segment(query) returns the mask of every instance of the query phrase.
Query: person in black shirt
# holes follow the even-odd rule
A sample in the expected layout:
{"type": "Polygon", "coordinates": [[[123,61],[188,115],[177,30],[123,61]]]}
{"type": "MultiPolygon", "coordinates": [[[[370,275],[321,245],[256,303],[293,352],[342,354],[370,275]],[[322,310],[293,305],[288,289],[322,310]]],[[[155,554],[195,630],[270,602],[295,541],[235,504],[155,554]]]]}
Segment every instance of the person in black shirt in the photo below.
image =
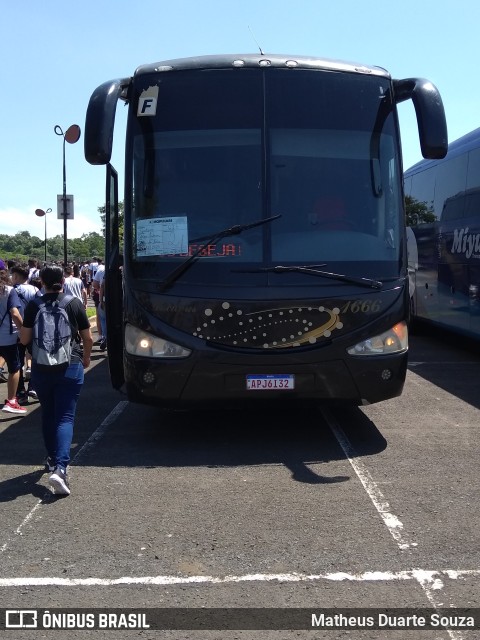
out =
{"type": "MultiPolygon", "coordinates": [[[[48,481],[57,495],[70,495],[67,469],[70,459],[70,451],[73,434],[74,420],[77,402],[84,380],[84,368],[89,366],[93,341],[88,320],[84,306],[78,298],[73,297],[65,308],[72,328],[73,343],[70,363],[67,368],[38,366],[32,358],[32,368],[31,379],[38,396],[42,412],[42,430],[47,453],[46,468],[53,472],[48,481]]],[[[40,277],[45,293],[40,300],[45,301],[64,299],[63,286],[64,279],[61,267],[49,264],[40,270],[40,277]]],[[[29,345],[32,340],[34,323],[38,310],[38,304],[34,301],[30,301],[25,309],[23,325],[20,334],[21,344],[29,345]]]]}

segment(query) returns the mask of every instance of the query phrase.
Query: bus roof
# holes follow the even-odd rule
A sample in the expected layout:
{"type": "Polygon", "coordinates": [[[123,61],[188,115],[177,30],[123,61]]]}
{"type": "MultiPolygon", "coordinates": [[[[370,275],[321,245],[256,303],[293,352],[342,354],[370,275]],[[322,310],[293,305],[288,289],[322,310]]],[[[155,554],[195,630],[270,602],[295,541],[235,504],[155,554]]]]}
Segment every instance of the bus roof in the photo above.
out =
{"type": "Polygon", "coordinates": [[[480,147],[480,128],[478,128],[453,141],[448,147],[448,152],[444,159],[438,160],[422,160],[408,168],[405,172],[405,178],[424,170],[444,161],[446,161],[467,152],[480,147]]]}
{"type": "Polygon", "coordinates": [[[259,54],[233,54],[200,56],[168,60],[139,66],[135,72],[135,76],[150,73],[177,70],[184,70],[219,69],[235,67],[246,67],[250,68],[265,67],[314,69],[376,75],[390,78],[390,74],[384,68],[324,58],[276,54],[270,55],[257,53],[259,54]]]}

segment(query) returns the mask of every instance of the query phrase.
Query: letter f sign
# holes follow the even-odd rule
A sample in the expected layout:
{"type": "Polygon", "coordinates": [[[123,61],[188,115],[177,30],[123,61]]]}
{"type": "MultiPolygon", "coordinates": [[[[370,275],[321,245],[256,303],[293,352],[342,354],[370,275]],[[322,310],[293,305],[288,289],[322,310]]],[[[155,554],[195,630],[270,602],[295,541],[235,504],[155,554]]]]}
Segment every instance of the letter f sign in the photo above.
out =
{"type": "Polygon", "coordinates": [[[141,97],[139,101],[138,106],[137,116],[154,116],[156,113],[157,99],[153,97],[141,97]]]}

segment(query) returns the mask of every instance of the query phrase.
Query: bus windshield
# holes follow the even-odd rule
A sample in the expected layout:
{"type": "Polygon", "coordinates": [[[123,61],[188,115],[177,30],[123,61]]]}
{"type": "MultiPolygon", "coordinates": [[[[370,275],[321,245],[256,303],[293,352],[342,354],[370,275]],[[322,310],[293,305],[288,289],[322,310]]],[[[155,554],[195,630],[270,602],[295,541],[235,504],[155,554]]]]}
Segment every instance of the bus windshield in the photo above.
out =
{"type": "Polygon", "coordinates": [[[135,79],[129,125],[131,134],[130,169],[125,179],[131,181],[131,201],[124,204],[131,211],[129,227],[125,232],[136,278],[162,278],[195,253],[196,263],[182,274],[182,282],[227,284],[232,271],[247,263],[252,270],[243,277],[247,284],[256,268],[285,264],[328,263],[328,271],[346,271],[373,278],[395,277],[399,273],[402,227],[398,134],[388,78],[317,70],[266,69],[214,70],[144,74],[135,79]],[[276,216],[269,224],[255,226],[239,235],[203,245],[204,240],[222,229],[276,216]],[[155,96],[155,109],[144,109],[148,96],[155,96]]]}

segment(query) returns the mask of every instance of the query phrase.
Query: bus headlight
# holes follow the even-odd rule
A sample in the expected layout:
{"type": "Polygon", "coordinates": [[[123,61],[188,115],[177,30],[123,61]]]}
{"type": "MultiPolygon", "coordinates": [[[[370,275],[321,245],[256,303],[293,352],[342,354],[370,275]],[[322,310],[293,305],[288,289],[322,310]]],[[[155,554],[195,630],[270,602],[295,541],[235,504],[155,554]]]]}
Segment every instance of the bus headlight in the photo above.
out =
{"type": "Polygon", "coordinates": [[[153,335],[132,325],[127,324],[125,331],[125,348],[128,353],[135,356],[142,356],[152,358],[184,358],[190,355],[191,351],[181,346],[169,341],[153,335]]]}
{"type": "Polygon", "coordinates": [[[358,343],[347,350],[348,355],[359,356],[385,355],[402,352],[408,349],[408,330],[405,321],[397,324],[389,330],[383,333],[358,343]]]}

